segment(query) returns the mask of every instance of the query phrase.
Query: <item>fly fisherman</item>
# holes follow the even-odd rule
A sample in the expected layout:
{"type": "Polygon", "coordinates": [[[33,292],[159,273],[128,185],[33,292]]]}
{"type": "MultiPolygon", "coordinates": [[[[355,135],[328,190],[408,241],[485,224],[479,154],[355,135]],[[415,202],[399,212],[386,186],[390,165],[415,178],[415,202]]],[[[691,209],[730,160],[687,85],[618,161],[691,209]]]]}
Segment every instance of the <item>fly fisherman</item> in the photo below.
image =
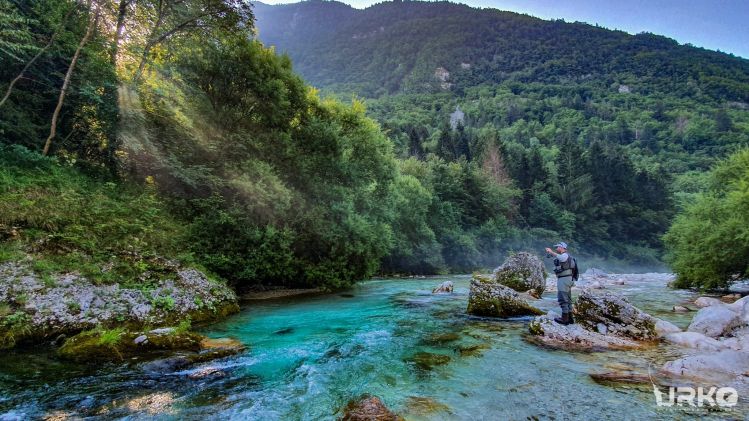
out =
{"type": "Polygon", "coordinates": [[[553,319],[558,323],[565,325],[573,324],[571,291],[577,272],[577,265],[575,259],[567,253],[568,244],[564,242],[560,242],[555,245],[556,253],[550,248],[546,248],[547,257],[555,257],[554,262],[555,267],[554,272],[557,277],[557,293],[558,299],[562,312],[562,317],[553,319]]]}

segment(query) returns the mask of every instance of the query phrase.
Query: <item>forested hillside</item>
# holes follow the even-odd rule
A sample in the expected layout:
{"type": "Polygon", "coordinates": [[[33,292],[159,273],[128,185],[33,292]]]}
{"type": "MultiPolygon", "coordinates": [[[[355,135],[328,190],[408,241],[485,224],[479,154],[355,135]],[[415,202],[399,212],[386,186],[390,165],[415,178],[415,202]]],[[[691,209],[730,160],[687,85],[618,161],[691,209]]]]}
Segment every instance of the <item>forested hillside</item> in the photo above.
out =
{"type": "MultiPolygon", "coordinates": [[[[287,5],[255,5],[259,38],[290,56],[301,76],[324,92],[340,98],[363,97],[370,116],[379,121],[394,144],[396,155],[408,163],[407,173],[420,176],[412,167],[430,169],[449,164],[490,174],[495,184],[511,190],[508,221],[523,232],[521,238],[569,238],[579,252],[647,264],[660,260],[663,235],[680,206],[705,186],[703,174],[718,159],[749,143],[749,60],[680,44],[665,37],[645,33],[634,35],[585,24],[541,20],[525,15],[443,2],[384,2],[359,11],[337,2],[311,1],[287,5]]],[[[445,232],[446,221],[435,208],[426,223],[441,245],[453,244],[454,232],[445,232]]],[[[439,191],[433,190],[433,199],[443,207],[458,208],[466,201],[439,191]]],[[[468,243],[480,243],[468,224],[457,227],[468,243]]]]}

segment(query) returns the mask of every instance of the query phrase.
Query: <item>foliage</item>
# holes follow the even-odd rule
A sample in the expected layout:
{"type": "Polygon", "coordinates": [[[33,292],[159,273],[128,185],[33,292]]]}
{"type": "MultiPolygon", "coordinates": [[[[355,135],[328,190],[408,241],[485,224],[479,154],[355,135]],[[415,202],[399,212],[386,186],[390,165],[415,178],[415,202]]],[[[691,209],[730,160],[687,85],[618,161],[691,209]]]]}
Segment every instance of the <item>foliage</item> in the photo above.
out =
{"type": "MultiPolygon", "coordinates": [[[[489,167],[497,184],[520,190],[510,200],[508,216],[517,236],[497,235],[514,247],[536,243],[528,237],[533,230],[545,230],[543,237],[564,238],[573,244],[573,251],[597,259],[625,259],[638,266],[657,267],[662,249],[661,236],[668,227],[677,204],[694,193],[697,186],[685,184],[681,174],[703,173],[717,159],[749,142],[749,61],[740,58],[679,44],[666,38],[647,33],[631,35],[581,23],[542,20],[524,15],[445,2],[384,2],[359,11],[337,2],[314,1],[280,6],[257,5],[259,36],[290,56],[305,79],[332,95],[347,99],[352,93],[365,97],[370,116],[379,121],[394,144],[396,156],[428,161],[433,154],[450,163],[465,159],[472,166],[489,167]],[[309,24],[292,26],[292,16],[309,24]]],[[[478,260],[462,229],[439,238],[462,248],[448,268],[472,267],[478,260]]],[[[460,205],[449,197],[445,204],[460,205]]],[[[440,220],[431,210],[428,218],[440,220]]]]}
{"type": "Polygon", "coordinates": [[[13,249],[19,246],[34,257],[34,269],[42,275],[64,271],[77,271],[96,281],[105,282],[131,282],[137,285],[137,279],[146,269],[151,269],[148,258],[154,256],[178,256],[183,249],[182,243],[186,235],[184,227],[172,218],[169,211],[154,190],[126,183],[101,182],[71,168],[60,165],[57,159],[44,157],[21,146],[0,147],[0,226],[15,227],[20,235],[0,244],[2,249],[13,249]]]}
{"type": "Polygon", "coordinates": [[[749,150],[745,149],[732,155],[726,160],[719,163],[710,173],[710,185],[707,191],[697,195],[682,211],[677,217],[665,237],[668,248],[668,259],[677,275],[676,285],[683,288],[720,289],[728,287],[731,283],[749,275],[749,193],[749,150]]]}

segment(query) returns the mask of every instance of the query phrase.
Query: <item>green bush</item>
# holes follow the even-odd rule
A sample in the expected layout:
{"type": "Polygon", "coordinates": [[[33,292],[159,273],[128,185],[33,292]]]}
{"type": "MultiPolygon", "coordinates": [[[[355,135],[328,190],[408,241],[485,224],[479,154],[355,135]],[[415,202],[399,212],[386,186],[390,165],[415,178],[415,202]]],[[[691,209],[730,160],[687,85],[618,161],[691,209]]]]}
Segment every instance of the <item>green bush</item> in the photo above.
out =
{"type": "Polygon", "coordinates": [[[711,184],[707,191],[696,196],[677,217],[664,239],[668,249],[667,258],[677,275],[676,287],[685,288],[716,289],[727,288],[732,282],[749,275],[749,192],[749,149],[745,149],[733,155],[715,167],[711,174],[711,184]]]}

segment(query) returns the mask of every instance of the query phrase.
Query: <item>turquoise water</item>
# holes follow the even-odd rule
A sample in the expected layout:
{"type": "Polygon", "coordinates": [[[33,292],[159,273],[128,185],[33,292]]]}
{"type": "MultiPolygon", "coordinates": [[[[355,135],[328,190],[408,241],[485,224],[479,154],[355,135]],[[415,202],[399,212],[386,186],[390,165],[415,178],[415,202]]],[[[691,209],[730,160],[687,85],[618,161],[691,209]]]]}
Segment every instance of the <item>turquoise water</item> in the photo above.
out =
{"type": "MultiPolygon", "coordinates": [[[[678,408],[656,408],[652,390],[645,388],[598,385],[589,378],[590,373],[607,371],[622,364],[659,367],[665,360],[678,356],[678,350],[661,347],[650,351],[577,354],[540,348],[524,341],[528,319],[490,320],[465,316],[469,277],[368,280],[344,294],[250,303],[240,313],[202,332],[212,337],[238,337],[250,347],[247,353],[178,372],[154,373],[138,362],[92,368],[60,363],[45,354],[7,353],[0,364],[0,419],[35,418],[51,415],[74,417],[146,419],[336,419],[348,401],[366,393],[378,396],[392,409],[410,419],[652,419],[695,418],[708,415],[720,418],[744,418],[741,408],[724,414],[678,408]],[[456,282],[455,295],[431,295],[431,289],[447,278],[456,282]]],[[[690,318],[668,312],[672,305],[692,299],[692,294],[667,290],[664,282],[644,280],[617,287],[637,305],[684,326],[690,318]]],[[[547,292],[539,307],[556,309],[555,294],[547,292]]]]}

